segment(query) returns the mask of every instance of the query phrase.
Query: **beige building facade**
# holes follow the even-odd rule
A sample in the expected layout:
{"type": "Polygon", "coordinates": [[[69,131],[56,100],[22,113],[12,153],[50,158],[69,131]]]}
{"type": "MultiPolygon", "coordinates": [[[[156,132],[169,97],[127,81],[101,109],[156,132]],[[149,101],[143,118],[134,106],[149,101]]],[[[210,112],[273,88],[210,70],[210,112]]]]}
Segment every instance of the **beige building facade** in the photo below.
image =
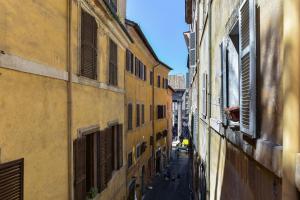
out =
{"type": "Polygon", "coordinates": [[[188,34],[190,55],[190,66],[195,66],[199,87],[198,94],[199,121],[198,133],[192,137],[197,145],[194,152],[195,198],[222,199],[299,199],[299,193],[297,186],[297,157],[299,149],[299,138],[295,132],[297,128],[298,110],[294,114],[288,109],[297,102],[298,86],[297,82],[293,80],[293,88],[290,84],[293,79],[292,71],[297,75],[298,61],[293,55],[298,52],[297,31],[297,25],[293,28],[299,18],[299,3],[292,1],[237,0],[229,1],[194,1],[186,0],[186,21],[191,26],[188,34]],[[289,65],[292,59],[295,65],[289,65]]]}

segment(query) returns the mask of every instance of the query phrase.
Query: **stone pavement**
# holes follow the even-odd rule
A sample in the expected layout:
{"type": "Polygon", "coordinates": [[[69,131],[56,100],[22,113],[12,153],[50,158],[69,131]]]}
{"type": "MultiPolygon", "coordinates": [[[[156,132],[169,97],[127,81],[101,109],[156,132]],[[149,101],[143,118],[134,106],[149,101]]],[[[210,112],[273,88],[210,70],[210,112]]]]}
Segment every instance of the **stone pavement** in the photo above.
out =
{"type": "Polygon", "coordinates": [[[151,185],[154,188],[151,190],[147,188],[143,200],[191,200],[191,192],[190,188],[192,188],[191,184],[192,180],[191,175],[191,160],[188,155],[188,154],[184,152],[180,152],[178,159],[175,155],[174,150],[172,153],[172,158],[169,165],[164,172],[160,175],[155,177],[151,185]],[[170,179],[166,178],[165,174],[170,173],[170,179]]]}

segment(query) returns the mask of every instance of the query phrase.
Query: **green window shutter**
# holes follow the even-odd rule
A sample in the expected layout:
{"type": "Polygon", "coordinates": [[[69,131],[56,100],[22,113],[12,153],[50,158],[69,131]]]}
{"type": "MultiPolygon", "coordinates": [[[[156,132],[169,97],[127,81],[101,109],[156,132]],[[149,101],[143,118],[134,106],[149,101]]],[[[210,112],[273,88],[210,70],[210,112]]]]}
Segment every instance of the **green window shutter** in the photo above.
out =
{"type": "Polygon", "coordinates": [[[240,37],[239,41],[240,51],[240,127],[241,131],[247,134],[253,138],[257,137],[256,136],[256,15],[255,0],[245,0],[240,7],[239,12],[239,29],[240,37]]]}

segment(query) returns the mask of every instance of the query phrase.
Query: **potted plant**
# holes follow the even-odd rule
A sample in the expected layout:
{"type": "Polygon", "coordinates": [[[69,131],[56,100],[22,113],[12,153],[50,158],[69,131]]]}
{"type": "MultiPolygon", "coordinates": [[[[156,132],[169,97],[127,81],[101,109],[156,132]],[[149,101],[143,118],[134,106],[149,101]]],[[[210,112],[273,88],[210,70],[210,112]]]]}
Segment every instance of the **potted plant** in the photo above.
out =
{"type": "Polygon", "coordinates": [[[94,187],[93,186],[87,194],[87,196],[86,200],[95,200],[93,199],[97,196],[98,192],[98,189],[94,187]]]}
{"type": "Polygon", "coordinates": [[[227,107],[229,108],[225,108],[224,111],[226,115],[227,119],[228,119],[234,122],[238,122],[239,121],[240,113],[240,108],[238,107],[227,107]]]}

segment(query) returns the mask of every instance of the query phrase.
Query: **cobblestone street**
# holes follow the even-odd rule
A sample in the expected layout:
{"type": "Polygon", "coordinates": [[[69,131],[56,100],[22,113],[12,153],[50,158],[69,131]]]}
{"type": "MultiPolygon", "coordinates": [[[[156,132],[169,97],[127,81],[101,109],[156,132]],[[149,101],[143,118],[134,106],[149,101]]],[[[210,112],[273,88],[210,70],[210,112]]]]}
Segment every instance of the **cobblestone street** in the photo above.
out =
{"type": "Polygon", "coordinates": [[[147,189],[144,200],[190,200],[191,192],[190,190],[191,186],[191,158],[190,160],[187,153],[183,152],[179,153],[179,157],[177,158],[174,151],[172,153],[172,159],[169,164],[169,165],[166,169],[160,176],[156,176],[151,186],[153,187],[152,190],[147,189]],[[170,179],[165,177],[169,173],[170,175],[170,179]]]}

